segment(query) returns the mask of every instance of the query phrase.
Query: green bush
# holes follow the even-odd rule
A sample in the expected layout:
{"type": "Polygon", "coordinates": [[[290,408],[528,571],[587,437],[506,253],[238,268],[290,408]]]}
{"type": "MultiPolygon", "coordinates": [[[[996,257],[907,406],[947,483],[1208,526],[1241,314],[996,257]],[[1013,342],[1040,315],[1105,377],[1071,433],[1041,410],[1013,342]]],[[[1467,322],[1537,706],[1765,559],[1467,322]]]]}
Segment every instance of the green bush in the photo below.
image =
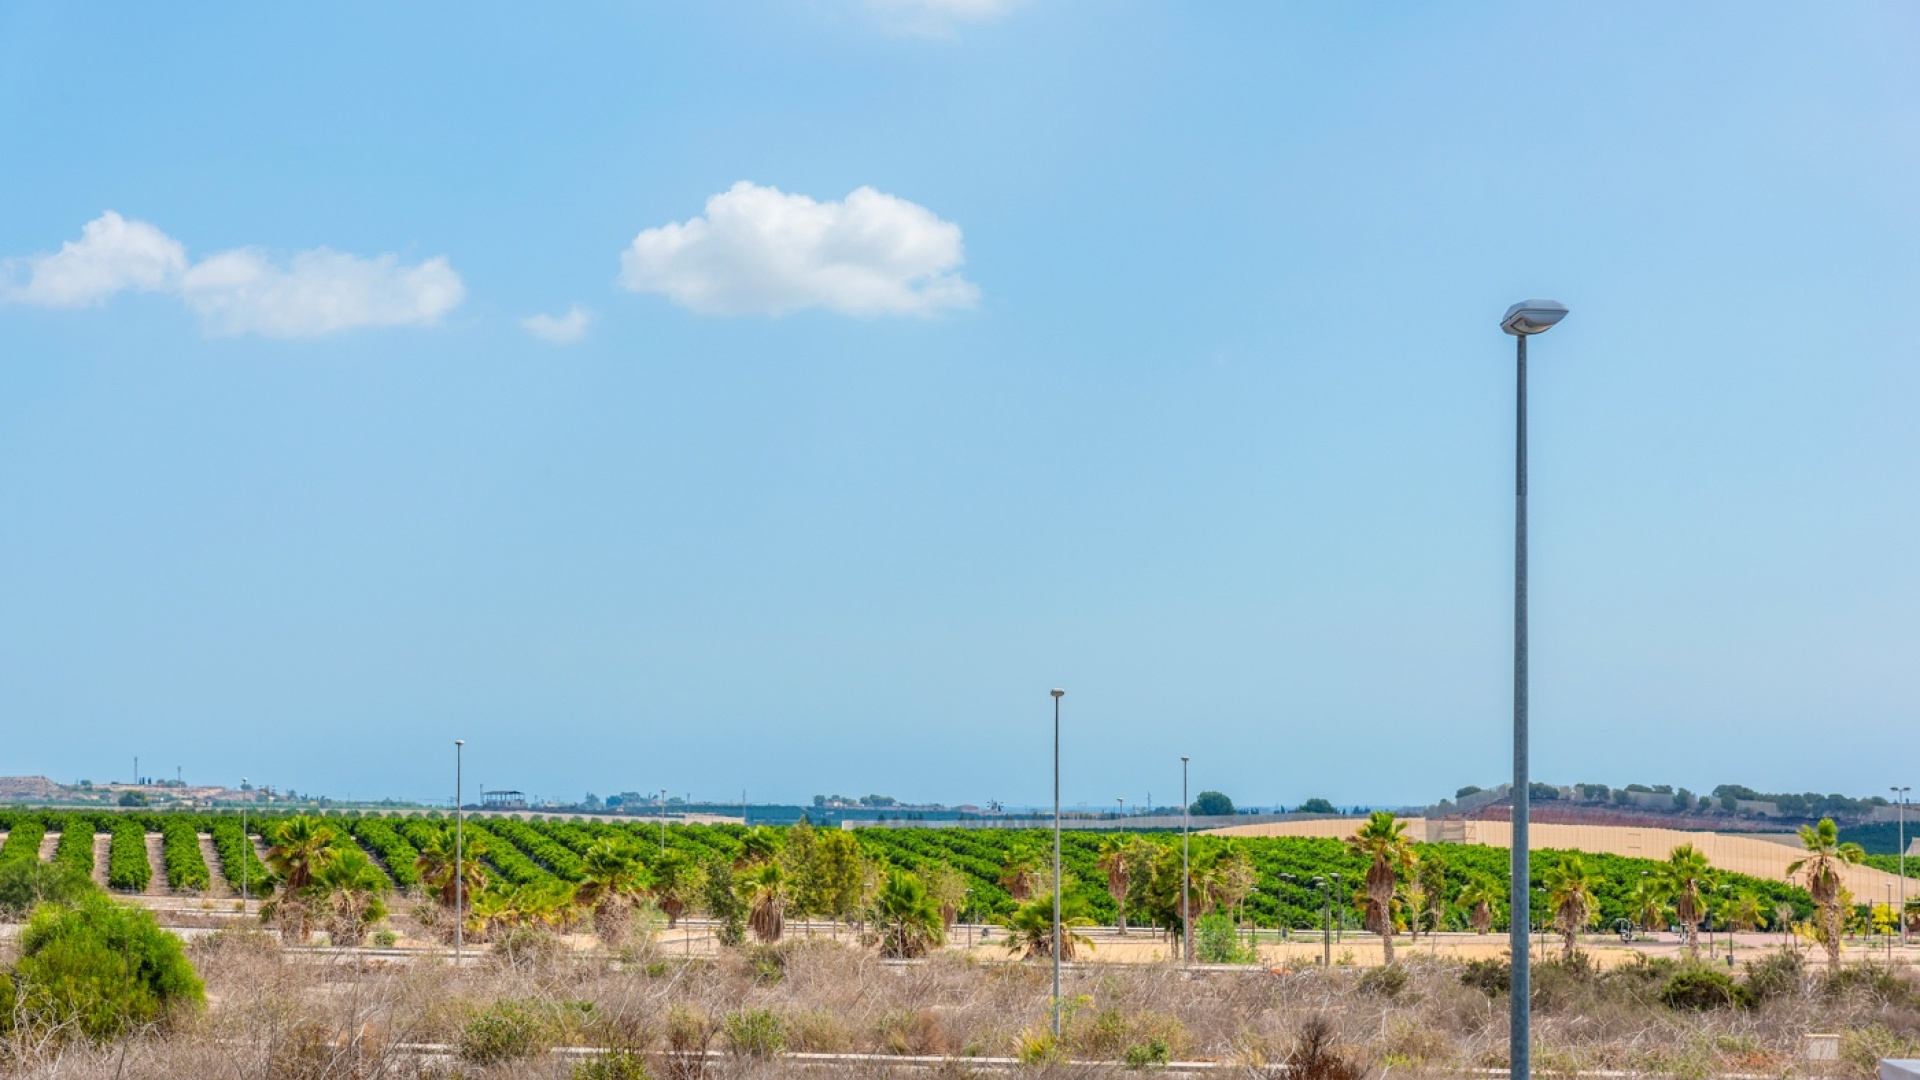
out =
{"type": "Polygon", "coordinates": [[[260,859],[251,841],[242,834],[241,821],[236,817],[217,817],[211,822],[210,831],[223,874],[232,889],[253,898],[266,898],[273,892],[273,873],[260,859]]]}
{"type": "Polygon", "coordinates": [[[470,1018],[461,1031],[456,1051],[462,1060],[474,1065],[490,1065],[519,1060],[546,1052],[552,1046],[553,1031],[548,1019],[519,1001],[504,998],[470,1018]]]}
{"type": "Polygon", "coordinates": [[[1747,988],[1738,984],[1729,976],[1716,968],[1699,965],[1689,965],[1675,972],[1661,990],[1660,999],[1671,1008],[1699,1010],[1727,1007],[1747,1007],[1753,1005],[1753,997],[1747,988]]]}
{"type": "Polygon", "coordinates": [[[1507,960],[1487,958],[1468,961],[1462,970],[1460,978],[1463,984],[1478,989],[1491,996],[1511,992],[1511,965],[1507,960]]]}
{"type": "Polygon", "coordinates": [[[1143,1044],[1137,1044],[1127,1047],[1124,1057],[1124,1063],[1128,1069],[1142,1069],[1154,1066],[1164,1066],[1170,1061],[1170,1047],[1164,1039],[1154,1038],[1143,1044]]]}
{"type": "Polygon", "coordinates": [[[181,1013],[204,1005],[204,990],[177,937],[161,929],[151,912],[117,903],[95,891],[76,903],[41,906],[20,936],[21,955],[9,987],[20,1018],[36,1028],[66,1027],[96,1041],[110,1040],[136,1027],[170,1021],[181,1013]]]}
{"type": "Polygon", "coordinates": [[[638,1054],[625,1050],[615,1050],[575,1064],[571,1072],[571,1080],[651,1080],[643,1058],[638,1054]]]}
{"type": "Polygon", "coordinates": [[[785,1043],[784,1026],[779,1016],[770,1010],[757,1009],[733,1012],[723,1020],[722,1031],[733,1053],[752,1057],[770,1057],[784,1049],[785,1043]]]}
{"type": "Polygon", "coordinates": [[[1196,932],[1194,948],[1197,958],[1204,963],[1236,964],[1254,962],[1257,958],[1256,951],[1242,943],[1238,930],[1230,918],[1223,914],[1210,914],[1200,918],[1195,925],[1196,932]]]}
{"type": "Polygon", "coordinates": [[[1805,965],[1802,955],[1794,948],[1771,951],[1758,961],[1748,961],[1745,965],[1746,987],[1757,1003],[1796,992],[1805,984],[1805,965]]]}
{"type": "Polygon", "coordinates": [[[43,863],[33,860],[17,859],[0,862],[0,911],[14,919],[24,917],[42,902],[69,903],[97,890],[90,878],[59,862],[43,863]]]}
{"type": "Polygon", "coordinates": [[[1404,969],[1396,964],[1367,969],[1362,973],[1358,981],[1358,989],[1364,994],[1371,996],[1390,1000],[1398,997],[1407,987],[1409,978],[1404,969]]]}
{"type": "Polygon", "coordinates": [[[117,817],[112,824],[109,854],[108,882],[111,889],[127,892],[144,892],[152,879],[145,841],[145,829],[142,822],[130,816],[117,817]]]}

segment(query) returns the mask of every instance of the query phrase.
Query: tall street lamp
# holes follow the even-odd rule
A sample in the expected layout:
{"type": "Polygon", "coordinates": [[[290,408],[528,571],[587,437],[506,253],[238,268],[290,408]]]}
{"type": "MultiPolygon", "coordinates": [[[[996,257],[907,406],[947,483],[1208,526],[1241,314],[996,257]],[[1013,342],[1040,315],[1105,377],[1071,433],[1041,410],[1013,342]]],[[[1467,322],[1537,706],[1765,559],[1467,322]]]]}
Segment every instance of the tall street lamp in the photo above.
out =
{"type": "Polygon", "coordinates": [[[1060,972],[1062,941],[1061,827],[1060,822],[1060,702],[1065,693],[1063,689],[1055,688],[1050,691],[1054,705],[1054,771],[1053,872],[1052,961],[1052,1029],[1056,1046],[1060,1036],[1060,972]]]}
{"type": "Polygon", "coordinates": [[[1911,786],[1893,786],[1893,790],[1898,816],[1899,904],[1897,918],[1900,934],[1900,942],[1903,947],[1909,944],[1906,887],[1905,860],[1907,845],[1904,829],[1904,809],[1910,802],[1911,786]]]}
{"type": "Polygon", "coordinates": [[[1190,851],[1190,805],[1188,791],[1188,777],[1189,757],[1184,755],[1180,758],[1182,762],[1182,868],[1181,891],[1182,953],[1183,963],[1192,963],[1192,936],[1189,909],[1190,851]]]}
{"type": "MultiPolygon", "coordinates": [[[[251,844],[247,831],[247,806],[243,800],[241,808],[241,867],[243,902],[243,913],[245,912],[249,898],[248,879],[248,855],[251,844]]],[[[248,778],[242,776],[242,788],[244,792],[248,786],[248,778]]]]}
{"type": "Polygon", "coordinates": [[[460,961],[463,949],[464,901],[463,888],[463,754],[464,740],[456,739],[456,839],[455,862],[455,931],[456,967],[460,961]]]}
{"type": "Polygon", "coordinates": [[[1567,316],[1567,307],[1551,300],[1527,300],[1510,306],[1501,322],[1501,329],[1516,338],[1516,483],[1514,639],[1514,738],[1513,747],[1510,954],[1512,958],[1510,1045],[1510,1075],[1513,1080],[1530,1079],[1530,968],[1531,956],[1530,865],[1528,844],[1529,802],[1527,572],[1527,341],[1530,336],[1545,332],[1567,316]]]}

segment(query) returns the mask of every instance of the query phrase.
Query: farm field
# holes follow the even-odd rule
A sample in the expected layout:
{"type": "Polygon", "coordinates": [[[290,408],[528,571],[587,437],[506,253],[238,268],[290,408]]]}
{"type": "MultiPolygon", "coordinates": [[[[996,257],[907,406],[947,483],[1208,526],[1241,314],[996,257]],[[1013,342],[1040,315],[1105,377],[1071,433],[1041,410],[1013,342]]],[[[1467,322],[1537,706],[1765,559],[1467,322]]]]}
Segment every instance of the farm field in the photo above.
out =
{"type": "MultiPolygon", "coordinates": [[[[244,844],[237,814],[113,813],[0,810],[0,859],[27,857],[71,863],[118,893],[218,899],[238,897],[243,872],[251,895],[270,895],[273,876],[262,857],[286,818],[250,816],[244,844]]],[[[582,880],[582,857],[597,840],[624,839],[644,865],[667,861],[698,866],[738,858],[748,830],[740,826],[546,820],[469,817],[465,827],[484,881],[498,888],[567,886],[582,880]]],[[[864,829],[847,833],[860,857],[876,869],[955,874],[965,892],[952,906],[962,921],[984,923],[1013,912],[1020,884],[1043,884],[1052,835],[1044,830],[864,829]]],[[[1242,859],[1250,876],[1232,914],[1245,928],[1319,928],[1326,904],[1312,880],[1337,873],[1345,883],[1361,880],[1366,864],[1332,836],[1194,835],[1192,851],[1196,877],[1227,859],[1242,859]]],[[[448,841],[453,823],[447,818],[367,815],[319,818],[334,830],[334,845],[362,852],[388,887],[401,895],[420,886],[415,864],[422,849],[448,841]]],[[[1488,822],[1480,844],[1416,843],[1429,890],[1438,897],[1434,929],[1465,931],[1468,913],[1449,901],[1472,882],[1505,890],[1507,856],[1488,822]]],[[[1587,846],[1594,838],[1553,832],[1570,827],[1541,826],[1541,841],[1578,844],[1599,872],[1597,927],[1630,917],[1629,889],[1664,856],[1667,836],[1639,838],[1652,857],[1636,857],[1587,846]]],[[[1130,835],[1071,832],[1062,838],[1066,893],[1093,924],[1114,925],[1120,912],[1099,862],[1103,848],[1130,835]]],[[[1807,893],[1783,879],[1793,849],[1763,841],[1746,841],[1770,850],[1769,874],[1723,873],[1726,886],[1763,900],[1762,928],[1772,929],[1777,912],[1789,907],[1799,920],[1813,913],[1807,893]]],[[[833,832],[802,827],[756,829],[766,842],[786,845],[833,832]]],[[[1877,900],[1891,874],[1850,866],[1846,872],[1863,876],[1856,897],[1877,900]]],[[[1337,894],[1332,914],[1350,933],[1358,924],[1347,895],[1337,894]]],[[[1169,859],[1179,838],[1131,835],[1169,859]]],[[[1535,857],[1535,875],[1549,874],[1562,851],[1546,847],[1535,857]]],[[[1351,828],[1350,822],[1303,822],[1320,832],[1351,828]]],[[[798,906],[792,917],[834,914],[798,906]]],[[[1675,834],[1680,840],[1699,841],[1698,834],[1675,834]]],[[[1920,861],[1908,873],[1920,878],[1920,861]]]]}

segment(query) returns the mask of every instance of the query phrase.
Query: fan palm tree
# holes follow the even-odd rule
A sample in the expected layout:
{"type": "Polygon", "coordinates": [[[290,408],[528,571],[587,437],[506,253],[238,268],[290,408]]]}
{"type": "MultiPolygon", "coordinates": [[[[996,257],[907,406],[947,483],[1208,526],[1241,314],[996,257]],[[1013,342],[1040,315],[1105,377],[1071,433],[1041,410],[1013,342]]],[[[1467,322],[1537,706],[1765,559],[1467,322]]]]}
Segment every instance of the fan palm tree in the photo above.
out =
{"type": "Polygon", "coordinates": [[[1024,901],[1034,894],[1039,879],[1038,859],[1030,850],[1017,850],[1012,854],[997,881],[1015,901],[1024,901]]]}
{"type": "Polygon", "coordinates": [[[1840,910],[1843,887],[1841,867],[1860,864],[1866,856],[1861,845],[1839,841],[1837,826],[1831,818],[1824,818],[1815,826],[1801,826],[1798,832],[1807,856],[1788,865],[1787,876],[1803,875],[1807,889],[1818,910],[1817,933],[1827,950],[1830,966],[1837,971],[1840,961],[1842,926],[1840,910]]]}
{"type": "Polygon", "coordinates": [[[1118,933],[1123,936],[1127,934],[1126,909],[1127,897],[1132,875],[1131,850],[1134,844],[1134,838],[1109,837],[1102,843],[1095,866],[1105,875],[1107,888],[1116,905],[1118,933]]]}
{"type": "Polygon", "coordinates": [[[1642,929],[1648,931],[1659,931],[1668,925],[1667,903],[1668,899],[1664,878],[1646,876],[1641,878],[1629,895],[1628,904],[1633,921],[1642,929]]]}
{"type": "Polygon", "coordinates": [[[364,852],[351,848],[335,848],[328,851],[313,874],[311,889],[322,905],[327,930],[334,945],[358,946],[364,938],[366,927],[386,916],[382,896],[388,889],[388,879],[364,852]]]}
{"type": "Polygon", "coordinates": [[[781,836],[766,826],[755,826],[741,836],[740,851],[734,863],[735,869],[742,870],[772,861],[779,855],[784,845],[781,836]]]}
{"type": "MultiPolygon", "coordinates": [[[[1048,895],[1024,901],[1009,915],[999,920],[1009,931],[1006,946],[1010,952],[1020,952],[1024,958],[1051,957],[1053,949],[1053,897],[1048,895]]],[[[1061,912],[1061,961],[1068,962],[1074,960],[1080,947],[1092,950],[1093,944],[1088,938],[1075,932],[1075,928],[1093,925],[1093,920],[1086,915],[1085,900],[1076,894],[1063,894],[1061,912]]]]}
{"type": "Polygon", "coordinates": [[[703,894],[706,883],[705,870],[697,862],[678,851],[670,850],[651,862],[652,894],[656,905],[667,918],[670,929],[676,926],[679,918],[703,894]]]}
{"type": "Polygon", "coordinates": [[[283,883],[288,892],[297,893],[305,890],[338,836],[331,827],[312,817],[298,816],[281,823],[274,836],[274,842],[267,852],[267,863],[283,883]]]}
{"type": "Polygon", "coordinates": [[[1751,931],[1757,929],[1764,917],[1764,913],[1761,900],[1755,892],[1747,891],[1729,898],[1724,905],[1722,917],[1727,926],[1734,931],[1751,931]]]}
{"type": "Polygon", "coordinates": [[[1714,886],[1712,870],[1707,859],[1692,843],[1684,843],[1673,849],[1667,862],[1661,865],[1661,879],[1664,890],[1673,903],[1676,919],[1681,928],[1689,958],[1698,960],[1699,925],[1707,913],[1707,895],[1714,886]]]}
{"type": "Polygon", "coordinates": [[[652,883],[651,878],[633,846],[619,839],[607,838],[592,843],[581,858],[582,879],[574,891],[574,902],[589,912],[597,935],[610,946],[616,946],[624,939],[631,907],[645,896],[652,883]]]}
{"type": "Polygon", "coordinates": [[[882,955],[891,958],[915,958],[925,956],[929,948],[944,941],[944,928],[940,906],[918,875],[894,869],[875,897],[872,918],[879,940],[882,955]]]}
{"type": "Polygon", "coordinates": [[[1369,860],[1364,898],[1368,927],[1381,935],[1385,963],[1393,964],[1394,902],[1399,873],[1413,871],[1418,861],[1411,844],[1404,836],[1406,825],[1388,811],[1375,811],[1347,842],[1350,852],[1369,860]]]}
{"type": "Polygon", "coordinates": [[[1496,909],[1502,898],[1502,894],[1496,886],[1482,879],[1474,879],[1466,883],[1456,896],[1456,903],[1467,910],[1469,921],[1476,933],[1485,934],[1490,932],[1494,921],[1496,909]]]}
{"type": "Polygon", "coordinates": [[[1210,863],[1205,882],[1205,891],[1208,909],[1229,912],[1239,921],[1241,905],[1252,892],[1257,880],[1256,872],[1251,859],[1240,844],[1229,840],[1225,849],[1217,854],[1210,863]]]}
{"type": "Polygon", "coordinates": [[[768,861],[752,868],[742,875],[742,886],[749,907],[748,924],[755,937],[763,943],[777,942],[783,934],[785,908],[787,900],[786,875],[778,862],[768,861]]]}
{"type": "Polygon", "coordinates": [[[969,891],[966,876],[946,862],[941,862],[923,871],[922,879],[932,900],[938,907],[943,933],[950,930],[967,898],[969,891]]]}
{"type": "Polygon", "coordinates": [[[421,846],[415,865],[420,882],[435,895],[441,905],[450,909],[456,905],[456,875],[460,883],[458,891],[461,905],[470,910],[478,894],[487,886],[487,875],[479,857],[485,854],[486,845],[482,837],[477,834],[464,839],[459,852],[460,858],[456,861],[455,840],[449,833],[443,833],[421,846]]]}
{"type": "Polygon", "coordinates": [[[1601,880],[1578,854],[1568,853],[1549,869],[1542,878],[1547,890],[1547,901],[1557,928],[1563,937],[1563,958],[1571,962],[1577,950],[1577,935],[1597,918],[1599,905],[1592,888],[1601,880]]]}

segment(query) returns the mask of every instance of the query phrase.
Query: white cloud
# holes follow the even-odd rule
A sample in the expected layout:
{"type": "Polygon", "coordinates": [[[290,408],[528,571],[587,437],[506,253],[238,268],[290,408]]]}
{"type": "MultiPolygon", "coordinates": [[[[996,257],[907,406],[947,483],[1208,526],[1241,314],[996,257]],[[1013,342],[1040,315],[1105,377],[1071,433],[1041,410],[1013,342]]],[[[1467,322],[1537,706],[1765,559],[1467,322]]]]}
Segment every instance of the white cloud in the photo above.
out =
{"type": "Polygon", "coordinates": [[[464,299],[464,285],[443,256],[408,267],[392,254],[366,258],[321,248],[298,252],[282,266],[258,248],[237,248],[189,264],[183,245],[148,223],[127,220],[110,210],[83,227],[82,239],[65,244],[59,252],[10,262],[7,266],[24,265],[28,273],[25,285],[0,284],[0,300],[43,307],[70,307],[101,302],[125,288],[172,293],[199,316],[207,333],[218,335],[254,334],[284,338],[317,336],[366,327],[434,325],[464,299]]]}
{"type": "Polygon", "coordinates": [[[931,315],[943,310],[971,307],[979,290],[954,271],[964,261],[961,230],[918,205],[862,186],[842,201],[823,202],[742,181],[707,200],[704,216],[641,231],[622,257],[621,285],[631,291],[661,293],[676,303],[702,314],[784,314],[815,306],[856,316],[931,315]]]}
{"type": "Polygon", "coordinates": [[[565,315],[556,316],[540,313],[521,320],[522,327],[536,337],[553,344],[569,344],[579,341],[584,335],[590,319],[589,313],[578,305],[573,305],[565,315]]]}
{"type": "Polygon", "coordinates": [[[150,224],[127,220],[111,210],[85,225],[80,240],[65,242],[58,252],[7,261],[5,278],[0,280],[0,299],[41,307],[67,308],[99,303],[127,287],[147,291],[165,288],[188,266],[184,246],[150,224]],[[28,272],[24,285],[12,285],[19,266],[28,272]]]}

